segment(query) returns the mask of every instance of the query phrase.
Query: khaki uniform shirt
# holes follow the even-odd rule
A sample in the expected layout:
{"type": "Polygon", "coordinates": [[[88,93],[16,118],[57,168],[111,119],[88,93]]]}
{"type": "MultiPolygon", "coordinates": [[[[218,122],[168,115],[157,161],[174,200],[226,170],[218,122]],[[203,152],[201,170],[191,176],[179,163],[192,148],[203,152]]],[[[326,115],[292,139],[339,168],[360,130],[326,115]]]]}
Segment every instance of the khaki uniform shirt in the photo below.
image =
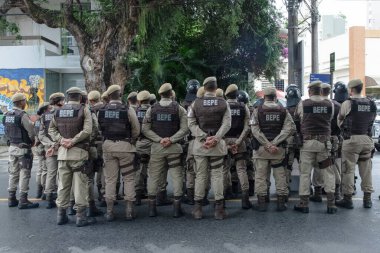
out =
{"type": "MultiPolygon", "coordinates": [[[[152,141],[144,136],[142,136],[139,139],[136,144],[136,149],[138,153],[143,154],[149,154],[151,153],[151,149],[152,141]]],[[[141,107],[148,110],[151,106],[150,104],[141,104],[141,107]]]]}
{"type": "MultiPolygon", "coordinates": [[[[112,153],[135,153],[136,149],[135,145],[130,143],[131,142],[123,141],[117,141],[117,142],[110,140],[105,140],[103,146],[103,152],[112,153]]],[[[135,110],[130,106],[128,108],[128,116],[131,127],[131,138],[133,139],[137,139],[140,134],[140,125],[138,120],[136,114],[135,110]]],[[[121,100],[112,100],[108,103],[122,103],[121,100]]]]}
{"type": "MultiPolygon", "coordinates": [[[[82,160],[88,160],[88,151],[77,147],[73,147],[67,150],[64,146],[60,146],[58,152],[58,160],[71,160],[75,161],[82,160]]],[[[72,139],[73,145],[86,140],[89,139],[92,132],[92,128],[93,126],[91,113],[87,106],[84,109],[84,119],[83,130],[76,135],[72,139]]],[[[52,138],[54,142],[60,142],[63,138],[58,130],[58,126],[54,117],[50,124],[48,133],[52,138]]],[[[73,101],[69,101],[68,104],[79,104],[79,102],[73,101]]]]}
{"type": "MultiPolygon", "coordinates": [[[[31,140],[35,140],[36,134],[35,136],[34,124],[30,119],[27,113],[26,113],[22,116],[21,120],[21,124],[28,133],[28,135],[31,140]]],[[[20,156],[25,154],[29,152],[29,149],[21,148],[14,146],[10,145],[8,150],[10,155],[20,156]]],[[[24,110],[18,107],[14,106],[13,109],[13,110],[17,110],[24,111],[24,110]]]]}
{"type": "MultiPolygon", "coordinates": [[[[153,142],[151,148],[151,154],[177,154],[183,152],[182,146],[178,142],[184,139],[184,138],[188,133],[189,129],[187,124],[188,124],[186,115],[186,111],[183,107],[179,105],[180,129],[174,135],[169,138],[172,143],[169,147],[164,148],[159,142],[163,139],[151,130],[152,121],[151,120],[151,108],[148,109],[145,115],[143,122],[142,128],[142,132],[146,138],[150,139],[153,142]]],[[[171,98],[162,98],[159,102],[161,106],[169,106],[173,102],[171,98]]]]}
{"type": "MultiPolygon", "coordinates": [[[[49,126],[45,126],[43,121],[41,119],[41,123],[39,131],[38,136],[41,142],[44,146],[46,151],[51,147],[55,145],[56,145],[57,142],[54,141],[48,137],[45,133],[45,128],[49,128],[49,126]]],[[[56,110],[59,107],[54,106],[54,107],[50,112],[54,114],[56,110]]],[[[56,151],[55,150],[54,155],[57,155],[58,152],[56,151]]]]}
{"type": "MultiPolygon", "coordinates": [[[[195,138],[193,145],[193,155],[204,156],[222,156],[227,155],[227,146],[223,138],[224,138],[225,134],[230,130],[231,126],[231,114],[229,106],[227,102],[227,108],[223,116],[222,124],[219,129],[215,136],[219,140],[216,146],[210,149],[206,149],[203,147],[204,141],[207,137],[207,133],[204,132],[199,126],[193,110],[194,102],[189,108],[188,117],[188,121],[189,129],[191,130],[192,134],[195,138]]],[[[204,97],[216,97],[215,93],[206,92],[204,97]]]]}
{"type": "MultiPolygon", "coordinates": [[[[258,150],[254,151],[253,158],[276,160],[283,159],[285,155],[285,150],[283,147],[279,147],[279,152],[272,154],[268,152],[264,149],[265,145],[272,143],[273,145],[277,146],[291,136],[296,131],[296,127],[294,122],[289,112],[286,112],[286,115],[282,129],[279,135],[276,136],[274,140],[270,142],[265,136],[261,130],[259,125],[258,112],[258,108],[255,108],[252,114],[250,124],[252,133],[257,140],[261,145],[258,150]]],[[[268,107],[276,107],[279,105],[273,101],[264,101],[264,105],[268,107]]]]}

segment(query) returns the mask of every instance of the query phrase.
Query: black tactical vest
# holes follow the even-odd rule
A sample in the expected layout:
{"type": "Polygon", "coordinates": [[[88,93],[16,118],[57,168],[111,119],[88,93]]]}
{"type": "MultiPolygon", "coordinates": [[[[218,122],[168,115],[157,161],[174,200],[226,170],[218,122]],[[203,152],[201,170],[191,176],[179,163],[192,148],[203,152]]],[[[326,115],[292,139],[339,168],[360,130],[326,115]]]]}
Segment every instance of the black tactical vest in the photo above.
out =
{"type": "Polygon", "coordinates": [[[331,135],[334,136],[339,136],[341,132],[341,131],[337,123],[337,120],[338,116],[341,106],[342,105],[338,102],[334,100],[330,100],[333,102],[334,106],[334,116],[331,122],[331,135]]]}
{"type": "Polygon", "coordinates": [[[349,128],[349,132],[353,135],[371,135],[373,123],[375,119],[376,115],[377,108],[375,102],[367,98],[349,98],[349,101],[351,101],[351,111],[347,116],[345,120],[348,120],[350,123],[349,128]]]}
{"type": "Polygon", "coordinates": [[[217,97],[201,97],[203,98],[198,98],[194,101],[193,110],[199,126],[201,130],[211,136],[215,135],[218,131],[222,124],[223,117],[227,109],[227,102],[223,98],[217,97]]]}
{"type": "Polygon", "coordinates": [[[140,126],[142,125],[144,117],[145,117],[146,111],[147,111],[149,107],[144,108],[140,106],[140,108],[139,106],[136,110],[136,115],[140,124],[140,126]]]}
{"type": "Polygon", "coordinates": [[[70,139],[74,137],[83,130],[84,120],[84,109],[85,107],[81,104],[66,104],[55,111],[55,119],[59,133],[65,138],[70,139]]]}
{"type": "Polygon", "coordinates": [[[131,138],[131,126],[128,113],[129,109],[128,105],[124,104],[120,102],[113,102],[108,104],[104,107],[99,110],[98,117],[99,124],[102,132],[102,136],[106,139],[113,140],[123,140],[131,138]]]}
{"type": "Polygon", "coordinates": [[[231,113],[231,127],[230,129],[225,136],[225,137],[230,138],[238,138],[242,132],[244,128],[244,121],[246,114],[245,108],[245,104],[240,102],[228,102],[230,107],[231,113]]]}
{"type": "Polygon", "coordinates": [[[287,112],[285,108],[279,105],[275,107],[270,107],[263,105],[262,105],[258,107],[258,115],[259,125],[260,129],[268,140],[271,141],[275,139],[280,133],[283,127],[287,112]]]}
{"type": "Polygon", "coordinates": [[[162,106],[158,103],[154,104],[151,108],[151,130],[159,136],[163,138],[170,137],[177,133],[180,128],[179,105],[178,103],[174,101],[168,106],[162,106]]]}
{"type": "Polygon", "coordinates": [[[42,115],[41,118],[42,121],[44,126],[44,131],[45,135],[49,137],[51,139],[49,134],[48,133],[49,128],[51,120],[52,120],[54,116],[55,110],[50,111],[52,112],[47,112],[42,115]]]}
{"type": "Polygon", "coordinates": [[[11,144],[22,144],[20,143],[32,144],[33,142],[29,137],[28,133],[24,127],[22,125],[22,119],[23,115],[27,112],[25,112],[21,110],[15,109],[16,110],[8,111],[3,118],[3,124],[5,128],[5,135],[8,137],[11,144]]]}
{"type": "Polygon", "coordinates": [[[331,134],[332,103],[328,100],[314,101],[310,99],[306,99],[306,100],[302,102],[303,110],[303,119],[301,123],[301,132],[305,137],[305,135],[318,136],[318,135],[323,136],[330,136],[331,134]]]}

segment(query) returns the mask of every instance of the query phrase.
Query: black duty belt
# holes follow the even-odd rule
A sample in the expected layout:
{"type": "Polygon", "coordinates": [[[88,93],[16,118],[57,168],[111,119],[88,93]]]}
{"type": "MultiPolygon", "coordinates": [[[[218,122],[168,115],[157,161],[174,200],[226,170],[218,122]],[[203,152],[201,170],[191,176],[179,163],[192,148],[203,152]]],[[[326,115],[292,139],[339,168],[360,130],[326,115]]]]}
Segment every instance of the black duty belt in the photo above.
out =
{"type": "Polygon", "coordinates": [[[303,135],[303,139],[306,140],[317,140],[321,142],[331,141],[330,140],[330,136],[324,135],[303,135]]]}
{"type": "Polygon", "coordinates": [[[135,140],[132,138],[125,138],[119,139],[109,138],[105,138],[105,140],[107,140],[115,142],[125,141],[128,142],[132,142],[135,140]]]}
{"type": "Polygon", "coordinates": [[[32,146],[28,144],[24,143],[10,143],[10,146],[12,146],[25,149],[31,149],[32,146]]]}

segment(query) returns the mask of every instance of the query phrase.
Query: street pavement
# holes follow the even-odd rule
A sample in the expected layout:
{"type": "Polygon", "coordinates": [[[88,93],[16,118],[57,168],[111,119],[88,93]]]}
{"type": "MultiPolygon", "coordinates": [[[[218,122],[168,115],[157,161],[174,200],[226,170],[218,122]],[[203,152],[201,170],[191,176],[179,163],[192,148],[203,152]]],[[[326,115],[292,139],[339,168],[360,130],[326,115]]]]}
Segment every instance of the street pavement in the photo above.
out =
{"type": "MultiPolygon", "coordinates": [[[[318,253],[341,252],[380,252],[380,202],[378,198],[380,186],[380,154],[376,154],[374,161],[374,185],[377,192],[373,196],[374,205],[372,209],[362,209],[362,195],[360,191],[354,201],[355,206],[354,210],[347,210],[339,209],[337,214],[333,215],[326,214],[326,201],[317,204],[310,203],[310,214],[300,214],[292,210],[298,196],[294,195],[288,204],[289,210],[281,213],[275,212],[276,204],[272,201],[268,212],[262,213],[251,210],[241,210],[239,200],[227,201],[228,219],[221,221],[214,220],[212,204],[204,208],[205,219],[196,221],[191,218],[191,206],[183,205],[187,216],[177,219],[171,217],[172,211],[171,207],[158,207],[159,216],[155,218],[149,218],[147,212],[147,203],[137,208],[138,218],[134,221],[130,222],[123,220],[125,205],[120,202],[116,209],[117,221],[108,224],[103,217],[99,217],[96,225],[80,228],[75,227],[74,217],[70,217],[70,223],[63,226],[56,225],[56,209],[50,210],[45,209],[46,203],[40,201],[40,208],[31,210],[19,210],[15,208],[7,208],[7,162],[5,154],[0,158],[0,186],[0,253],[5,252],[19,253],[28,252],[60,252],[83,253],[128,252],[154,252],[163,253],[170,252],[181,253],[204,252],[235,252],[239,253],[262,252],[303,252],[318,253]]],[[[35,179],[35,171],[38,166],[35,162],[31,184],[30,194],[33,198],[36,192],[35,179]]],[[[356,185],[360,188],[360,179],[356,185]]],[[[251,200],[257,201],[252,196],[251,200]]],[[[272,198],[274,192],[272,187],[272,198]]]]}

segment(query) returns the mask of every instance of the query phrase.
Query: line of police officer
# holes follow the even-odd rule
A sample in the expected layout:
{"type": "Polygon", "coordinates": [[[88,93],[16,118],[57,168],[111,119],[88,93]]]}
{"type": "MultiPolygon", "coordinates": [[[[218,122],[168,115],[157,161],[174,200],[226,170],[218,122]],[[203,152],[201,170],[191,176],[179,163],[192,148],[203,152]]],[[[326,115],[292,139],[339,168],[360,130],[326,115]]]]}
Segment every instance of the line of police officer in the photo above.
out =
{"type": "MultiPolygon", "coordinates": [[[[275,181],[278,211],[286,211],[289,192],[290,174],[294,158],[298,158],[300,170],[299,202],[293,209],[305,213],[309,213],[308,200],[320,201],[322,187],[327,195],[327,213],[335,213],[338,207],[353,208],[352,201],[355,167],[358,163],[364,193],[363,204],[365,208],[371,208],[372,178],[372,166],[371,159],[374,148],[371,136],[371,129],[376,113],[376,107],[373,101],[360,95],[363,87],[361,80],[351,80],[348,85],[352,96],[344,102],[327,99],[331,86],[313,81],[308,87],[310,98],[300,102],[300,91],[294,86],[288,86],[287,109],[277,102],[275,88],[264,88],[264,99],[251,108],[246,107],[247,100],[235,84],[230,85],[225,91],[226,101],[223,97],[223,91],[218,91],[216,77],[207,77],[200,88],[196,80],[190,80],[184,105],[187,110],[175,101],[175,96],[171,84],[165,83],[159,88],[160,102],[151,103],[153,99],[148,91],[130,94],[126,105],[121,100],[122,91],[119,85],[111,85],[102,96],[96,90],[87,94],[75,87],[67,89],[67,103],[63,93],[52,94],[49,100],[50,105],[42,104],[38,138],[46,153],[40,153],[40,162],[46,166],[46,184],[37,179],[46,194],[47,208],[58,207],[57,223],[61,225],[68,222],[67,209],[73,205],[77,217],[76,226],[83,226],[96,222],[94,216],[102,214],[94,205],[94,172],[97,172],[96,182],[98,187],[99,199],[105,202],[107,222],[115,219],[114,206],[117,202],[118,186],[122,178],[124,199],[126,203],[125,218],[129,220],[135,219],[135,204],[140,205],[143,197],[147,195],[150,218],[157,215],[157,205],[173,204],[173,217],[183,216],[181,202],[194,204],[193,217],[200,220],[203,216],[202,206],[207,204],[208,190],[212,187],[215,200],[215,219],[226,219],[225,200],[232,185],[233,167],[241,192],[242,209],[249,209],[252,205],[249,198],[253,185],[258,199],[257,211],[266,211],[269,200],[270,175],[272,170],[275,181]],[[168,171],[173,181],[174,202],[167,199],[166,188],[168,171]],[[254,174],[247,168],[252,154],[255,170],[254,174]],[[310,197],[311,172],[313,172],[314,195],[310,197]],[[183,199],[183,184],[186,180],[186,198],[183,199]],[[345,197],[340,200],[340,187],[345,197]],[[186,160],[185,171],[182,160],[186,160]],[[86,216],[86,207],[90,208],[86,216]],[[342,157],[340,161],[340,146],[342,157]]],[[[25,112],[25,95],[15,94],[12,98],[15,107],[4,116],[3,123],[11,144],[9,151],[10,156],[9,207],[17,206],[21,209],[38,207],[38,203],[32,203],[27,198],[32,158],[31,148],[36,137],[35,126],[25,112]],[[18,182],[20,190],[20,201],[15,197],[18,182]]],[[[336,90],[343,88],[339,84],[336,90]]]]}

